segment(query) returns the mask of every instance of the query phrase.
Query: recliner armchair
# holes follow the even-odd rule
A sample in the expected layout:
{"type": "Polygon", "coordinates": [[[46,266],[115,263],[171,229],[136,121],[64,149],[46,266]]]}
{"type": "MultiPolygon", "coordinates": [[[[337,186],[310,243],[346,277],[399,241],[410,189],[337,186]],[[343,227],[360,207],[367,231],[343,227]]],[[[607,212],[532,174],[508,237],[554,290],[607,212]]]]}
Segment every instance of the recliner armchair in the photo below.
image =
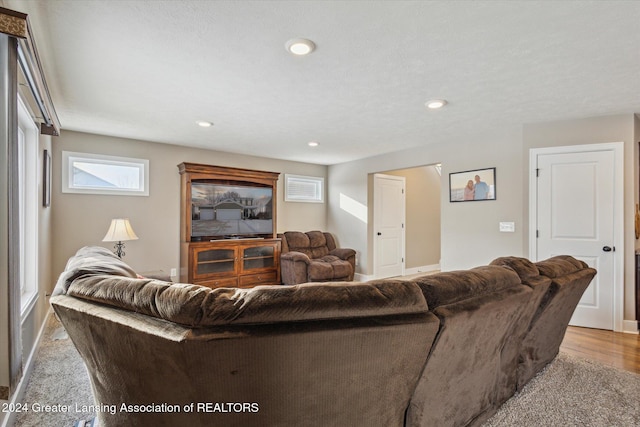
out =
{"type": "Polygon", "coordinates": [[[305,233],[294,231],[290,231],[278,235],[282,240],[281,269],[282,282],[286,285],[292,285],[309,282],[340,281],[353,281],[355,268],[355,250],[346,248],[337,248],[334,237],[329,233],[318,231],[310,231],[305,233]]]}

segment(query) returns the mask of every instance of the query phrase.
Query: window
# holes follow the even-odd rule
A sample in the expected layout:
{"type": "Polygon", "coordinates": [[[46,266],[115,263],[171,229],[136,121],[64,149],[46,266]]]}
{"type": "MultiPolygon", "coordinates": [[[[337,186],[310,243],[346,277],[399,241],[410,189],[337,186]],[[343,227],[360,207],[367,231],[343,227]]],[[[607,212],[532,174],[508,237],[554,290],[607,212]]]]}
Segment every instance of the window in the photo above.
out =
{"type": "Polygon", "coordinates": [[[324,203],[324,177],[316,177],[285,174],[285,201],[294,202],[301,202],[324,203]]]}
{"type": "Polygon", "coordinates": [[[18,148],[17,152],[18,162],[18,195],[19,251],[19,270],[21,313],[23,317],[27,315],[37,300],[38,272],[38,216],[39,212],[38,181],[39,174],[38,161],[38,129],[22,101],[18,98],[18,148]]]}
{"type": "Polygon", "coordinates": [[[62,155],[63,166],[62,183],[62,193],[69,193],[144,196],[149,196],[148,170],[149,161],[145,159],[126,158],[94,154],[69,152],[64,151],[62,155]]]}

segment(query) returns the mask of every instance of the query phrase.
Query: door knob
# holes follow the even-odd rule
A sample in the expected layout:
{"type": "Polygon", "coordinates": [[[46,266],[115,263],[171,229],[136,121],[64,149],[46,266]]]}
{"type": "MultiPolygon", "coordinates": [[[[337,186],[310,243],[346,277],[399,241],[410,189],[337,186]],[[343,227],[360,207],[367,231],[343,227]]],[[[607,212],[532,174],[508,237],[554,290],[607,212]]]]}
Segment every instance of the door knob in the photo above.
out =
{"type": "Polygon", "coordinates": [[[610,252],[615,249],[609,246],[604,246],[603,249],[603,251],[608,252],[610,252]]]}

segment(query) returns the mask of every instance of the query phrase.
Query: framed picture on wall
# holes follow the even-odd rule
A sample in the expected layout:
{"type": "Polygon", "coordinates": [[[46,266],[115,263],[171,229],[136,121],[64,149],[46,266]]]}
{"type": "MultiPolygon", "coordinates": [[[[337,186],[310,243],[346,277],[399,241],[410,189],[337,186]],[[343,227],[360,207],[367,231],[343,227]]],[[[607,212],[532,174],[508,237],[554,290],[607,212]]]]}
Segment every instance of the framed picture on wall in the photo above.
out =
{"type": "Polygon", "coordinates": [[[467,171],[457,172],[449,174],[450,202],[461,202],[491,200],[496,200],[496,167],[491,168],[481,169],[467,171]]]}
{"type": "Polygon", "coordinates": [[[43,207],[49,207],[51,203],[51,155],[49,151],[45,149],[43,156],[43,207]]]}

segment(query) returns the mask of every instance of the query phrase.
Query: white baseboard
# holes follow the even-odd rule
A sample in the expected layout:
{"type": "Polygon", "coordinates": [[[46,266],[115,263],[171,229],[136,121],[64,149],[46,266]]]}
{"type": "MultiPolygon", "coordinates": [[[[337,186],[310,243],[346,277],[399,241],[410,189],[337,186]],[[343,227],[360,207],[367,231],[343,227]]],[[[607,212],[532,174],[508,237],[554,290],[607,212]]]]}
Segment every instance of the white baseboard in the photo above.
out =
{"type": "MultiPolygon", "coordinates": [[[[22,377],[9,403],[12,404],[18,403],[22,401],[26,392],[26,388],[33,370],[34,360],[36,354],[39,348],[49,316],[52,310],[53,309],[49,308],[39,331],[32,349],[27,359],[24,364],[24,368],[22,377]]],[[[0,427],[8,427],[13,426],[15,422],[16,412],[9,412],[3,415],[5,415],[4,419],[0,419],[0,427]]]]}
{"type": "Polygon", "coordinates": [[[374,279],[374,276],[372,275],[364,275],[359,273],[355,273],[354,276],[354,281],[361,282],[366,282],[374,279]]]}
{"type": "Polygon", "coordinates": [[[405,269],[405,275],[411,275],[415,274],[431,272],[440,270],[440,264],[435,264],[431,265],[428,265],[410,268],[405,269]]]}
{"type": "Polygon", "coordinates": [[[622,332],[626,333],[635,334],[639,334],[638,327],[638,321],[632,320],[624,320],[623,323],[623,330],[622,332]]]}

